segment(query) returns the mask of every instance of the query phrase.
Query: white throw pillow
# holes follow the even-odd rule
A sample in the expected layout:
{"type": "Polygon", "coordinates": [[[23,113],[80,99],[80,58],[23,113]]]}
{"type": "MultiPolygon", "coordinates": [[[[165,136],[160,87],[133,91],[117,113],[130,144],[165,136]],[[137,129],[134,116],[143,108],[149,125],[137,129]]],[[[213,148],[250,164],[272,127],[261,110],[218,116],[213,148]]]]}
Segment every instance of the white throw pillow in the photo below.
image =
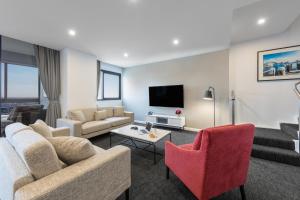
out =
{"type": "Polygon", "coordinates": [[[45,122],[41,120],[37,120],[35,123],[30,125],[31,128],[36,132],[45,137],[50,137],[54,136],[52,134],[52,132],[50,128],[45,122]]]}
{"type": "Polygon", "coordinates": [[[86,159],[96,154],[96,152],[93,146],[89,140],[83,138],[68,136],[64,136],[62,137],[56,137],[48,138],[49,142],[53,145],[59,158],[65,163],[69,165],[71,165],[78,162],[86,159]]]}
{"type": "Polygon", "coordinates": [[[102,110],[100,111],[96,111],[95,114],[95,119],[96,121],[103,120],[107,118],[107,111],[106,110],[102,110]]]}

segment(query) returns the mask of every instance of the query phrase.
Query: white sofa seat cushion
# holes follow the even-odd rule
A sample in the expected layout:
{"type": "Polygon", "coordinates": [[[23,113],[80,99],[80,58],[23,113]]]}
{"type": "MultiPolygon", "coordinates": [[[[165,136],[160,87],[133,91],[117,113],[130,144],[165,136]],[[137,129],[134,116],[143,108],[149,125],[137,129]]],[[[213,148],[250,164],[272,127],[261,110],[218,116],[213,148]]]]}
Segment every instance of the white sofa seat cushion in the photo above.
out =
{"type": "Polygon", "coordinates": [[[103,130],[111,128],[112,126],[110,122],[103,120],[101,121],[93,121],[87,122],[83,124],[82,125],[82,134],[87,134],[103,130]]]}
{"type": "Polygon", "coordinates": [[[110,117],[112,118],[108,118],[103,121],[106,121],[111,123],[113,127],[118,126],[129,123],[131,123],[131,121],[130,117],[110,117]]]}
{"type": "Polygon", "coordinates": [[[18,154],[24,162],[32,175],[37,179],[40,179],[61,169],[61,166],[57,155],[54,148],[48,140],[39,134],[34,132],[33,130],[26,130],[19,132],[13,136],[10,142],[15,149],[18,154]]]}
{"type": "Polygon", "coordinates": [[[71,165],[78,162],[86,159],[96,154],[96,149],[95,151],[94,147],[89,140],[83,138],[68,136],[64,136],[60,137],[57,137],[47,138],[54,147],[56,151],[56,152],[61,160],[69,165],[71,165]]]}

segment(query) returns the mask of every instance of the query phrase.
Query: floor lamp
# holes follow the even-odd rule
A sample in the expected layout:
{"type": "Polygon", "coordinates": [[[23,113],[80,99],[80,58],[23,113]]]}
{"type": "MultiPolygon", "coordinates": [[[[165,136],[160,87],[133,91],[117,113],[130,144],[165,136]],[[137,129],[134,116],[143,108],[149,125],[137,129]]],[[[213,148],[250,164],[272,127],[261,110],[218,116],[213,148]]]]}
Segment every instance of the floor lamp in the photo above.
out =
{"type": "Polygon", "coordinates": [[[215,113],[215,88],[211,86],[210,86],[207,91],[206,91],[204,96],[203,99],[206,100],[213,100],[214,104],[214,127],[216,126],[215,113]]]}

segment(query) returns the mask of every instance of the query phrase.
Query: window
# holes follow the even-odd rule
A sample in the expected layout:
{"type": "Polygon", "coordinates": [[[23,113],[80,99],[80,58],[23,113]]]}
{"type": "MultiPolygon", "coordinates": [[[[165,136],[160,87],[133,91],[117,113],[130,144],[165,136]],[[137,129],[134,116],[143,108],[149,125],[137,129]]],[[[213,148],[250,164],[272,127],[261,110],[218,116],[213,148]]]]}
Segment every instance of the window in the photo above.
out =
{"type": "Polygon", "coordinates": [[[39,75],[38,68],[29,66],[15,65],[16,64],[1,63],[1,98],[3,102],[15,103],[18,102],[39,102],[39,93],[40,95],[39,88],[40,88],[39,83],[39,75]]]}
{"type": "Polygon", "coordinates": [[[109,71],[101,70],[100,73],[98,96],[98,100],[120,100],[121,98],[121,74],[119,73],[109,71]]]}

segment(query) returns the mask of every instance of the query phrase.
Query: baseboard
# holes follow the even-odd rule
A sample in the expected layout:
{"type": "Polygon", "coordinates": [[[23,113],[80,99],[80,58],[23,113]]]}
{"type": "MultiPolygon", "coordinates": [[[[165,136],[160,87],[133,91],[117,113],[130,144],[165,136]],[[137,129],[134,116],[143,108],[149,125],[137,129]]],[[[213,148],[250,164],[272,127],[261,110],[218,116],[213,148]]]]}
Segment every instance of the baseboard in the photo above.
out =
{"type": "MultiPolygon", "coordinates": [[[[190,131],[197,132],[200,130],[201,130],[201,129],[190,127],[184,127],[184,130],[190,131]]],[[[138,120],[134,120],[135,123],[143,124],[147,124],[146,123],[145,121],[138,120]]]]}

